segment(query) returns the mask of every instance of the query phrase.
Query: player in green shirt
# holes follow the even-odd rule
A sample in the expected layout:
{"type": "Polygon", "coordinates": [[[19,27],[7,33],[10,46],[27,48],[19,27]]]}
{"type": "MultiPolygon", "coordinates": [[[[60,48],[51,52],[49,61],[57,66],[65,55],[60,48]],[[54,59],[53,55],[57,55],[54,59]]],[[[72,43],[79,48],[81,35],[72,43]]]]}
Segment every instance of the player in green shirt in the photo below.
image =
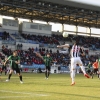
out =
{"type": "Polygon", "coordinates": [[[92,64],[93,63],[89,62],[87,68],[87,73],[91,75],[90,76],[92,75],[92,70],[91,72],[92,68],[91,70],[92,66],[92,64]]]}
{"type": "Polygon", "coordinates": [[[4,63],[5,66],[8,60],[10,61],[10,67],[11,67],[8,78],[6,81],[9,81],[11,77],[13,71],[17,71],[16,72],[18,75],[20,79],[20,83],[23,83],[22,78],[22,74],[21,76],[19,66],[20,62],[20,58],[17,54],[17,53],[16,49],[13,53],[14,54],[8,57],[8,58],[4,63]]]}
{"type": "Polygon", "coordinates": [[[36,53],[36,55],[43,59],[44,62],[46,67],[45,70],[46,68],[45,75],[46,79],[48,79],[50,74],[50,70],[52,59],[53,58],[51,58],[49,53],[46,54],[46,56],[42,56],[38,53],[36,53]]]}

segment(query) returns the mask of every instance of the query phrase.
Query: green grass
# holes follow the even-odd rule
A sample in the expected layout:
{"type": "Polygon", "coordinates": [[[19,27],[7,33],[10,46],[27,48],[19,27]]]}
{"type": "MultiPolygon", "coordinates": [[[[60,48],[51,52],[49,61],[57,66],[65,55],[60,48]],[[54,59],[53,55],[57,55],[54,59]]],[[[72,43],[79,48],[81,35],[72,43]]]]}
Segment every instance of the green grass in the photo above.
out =
{"type": "Polygon", "coordinates": [[[18,76],[13,74],[10,81],[9,82],[5,82],[5,81],[8,76],[2,75],[2,78],[0,80],[0,100],[99,100],[100,98],[100,81],[95,75],[94,79],[89,79],[85,78],[82,74],[76,75],[76,82],[75,86],[70,86],[71,80],[69,74],[51,74],[49,79],[47,80],[45,80],[44,74],[40,74],[26,73],[22,73],[23,77],[23,79],[24,83],[22,84],[19,83],[19,79],[18,76]]]}

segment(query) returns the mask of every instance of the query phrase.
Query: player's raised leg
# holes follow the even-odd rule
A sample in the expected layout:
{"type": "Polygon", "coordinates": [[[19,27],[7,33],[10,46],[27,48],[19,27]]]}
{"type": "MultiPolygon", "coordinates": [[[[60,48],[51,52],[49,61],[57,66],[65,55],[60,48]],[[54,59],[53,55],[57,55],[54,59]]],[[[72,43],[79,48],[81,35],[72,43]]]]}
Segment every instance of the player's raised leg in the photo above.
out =
{"type": "Polygon", "coordinates": [[[83,73],[85,77],[90,78],[90,76],[86,73],[85,68],[83,65],[83,64],[80,58],[78,58],[78,63],[80,66],[83,73]]]}

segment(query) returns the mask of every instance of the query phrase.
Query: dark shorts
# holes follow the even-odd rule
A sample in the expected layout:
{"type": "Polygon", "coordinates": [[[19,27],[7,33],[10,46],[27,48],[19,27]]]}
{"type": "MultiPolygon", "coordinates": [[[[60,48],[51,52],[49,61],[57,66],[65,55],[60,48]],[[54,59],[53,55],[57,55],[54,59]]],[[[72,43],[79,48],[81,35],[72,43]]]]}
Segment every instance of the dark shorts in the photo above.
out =
{"type": "Polygon", "coordinates": [[[96,73],[97,75],[98,69],[93,69],[93,73],[96,73]]]}
{"type": "Polygon", "coordinates": [[[50,66],[46,66],[46,70],[50,71],[50,66]]]}
{"type": "Polygon", "coordinates": [[[3,65],[2,68],[2,70],[7,70],[6,66],[3,65]]]}
{"type": "Polygon", "coordinates": [[[89,69],[88,68],[87,73],[91,73],[91,70],[89,69]]]}
{"type": "Polygon", "coordinates": [[[18,68],[12,68],[13,71],[16,71],[16,73],[20,73],[20,69],[18,68]]]}

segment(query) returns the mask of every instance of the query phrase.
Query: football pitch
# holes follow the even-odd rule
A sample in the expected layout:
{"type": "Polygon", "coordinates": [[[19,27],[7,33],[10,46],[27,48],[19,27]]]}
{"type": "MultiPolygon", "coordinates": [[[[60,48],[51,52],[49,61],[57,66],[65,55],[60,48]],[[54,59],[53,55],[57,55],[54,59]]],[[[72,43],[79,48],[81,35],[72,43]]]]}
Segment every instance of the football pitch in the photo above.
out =
{"type": "Polygon", "coordinates": [[[5,82],[6,78],[7,80],[8,75],[5,76],[3,72],[3,74],[0,80],[0,100],[99,100],[100,98],[100,80],[95,75],[94,79],[88,79],[83,76],[83,74],[77,74],[76,77],[76,84],[74,86],[70,86],[71,81],[70,76],[69,74],[51,74],[49,80],[45,79],[44,74],[45,73],[40,74],[30,73],[22,73],[23,77],[23,79],[24,83],[22,85],[19,81],[19,79],[17,75],[13,74],[10,81],[9,82],[5,82]]]}

